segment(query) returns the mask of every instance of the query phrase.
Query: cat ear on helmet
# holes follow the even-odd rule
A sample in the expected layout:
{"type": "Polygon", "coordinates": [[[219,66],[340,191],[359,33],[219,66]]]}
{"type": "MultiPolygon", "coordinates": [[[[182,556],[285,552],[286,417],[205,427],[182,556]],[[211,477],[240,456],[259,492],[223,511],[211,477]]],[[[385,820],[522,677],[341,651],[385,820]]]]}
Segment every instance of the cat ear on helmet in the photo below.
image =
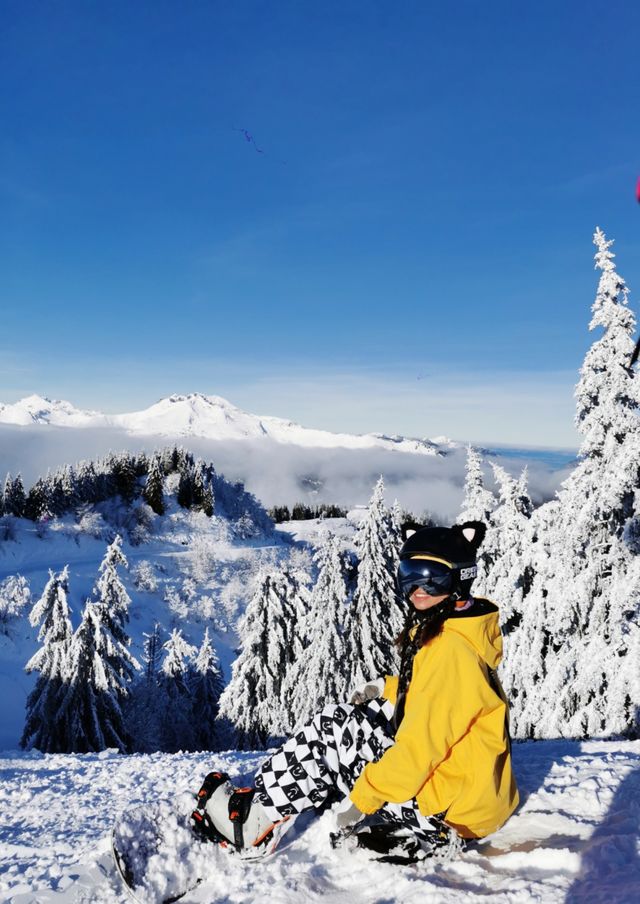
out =
{"type": "Polygon", "coordinates": [[[401,535],[403,542],[407,540],[410,537],[414,535],[417,531],[421,530],[425,526],[412,522],[408,522],[401,525],[400,529],[401,535]]]}
{"type": "Polygon", "coordinates": [[[467,542],[469,542],[474,549],[478,549],[485,537],[487,528],[485,524],[479,521],[467,521],[460,525],[455,525],[452,529],[461,534],[467,542]]]}

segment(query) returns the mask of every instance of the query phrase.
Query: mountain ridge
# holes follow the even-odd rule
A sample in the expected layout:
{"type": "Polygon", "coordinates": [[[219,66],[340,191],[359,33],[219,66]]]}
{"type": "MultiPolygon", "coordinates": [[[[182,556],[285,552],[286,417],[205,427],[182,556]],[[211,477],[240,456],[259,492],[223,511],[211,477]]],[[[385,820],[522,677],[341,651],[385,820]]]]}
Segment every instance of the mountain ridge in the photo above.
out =
{"type": "Polygon", "coordinates": [[[162,398],[144,410],[108,415],[98,411],[79,409],[69,402],[32,394],[12,404],[0,404],[0,423],[24,426],[33,425],[72,428],[101,427],[119,427],[134,435],[155,435],[169,437],[199,437],[218,440],[270,439],[282,444],[321,448],[378,448],[433,456],[446,455],[448,449],[457,448],[458,444],[439,436],[438,441],[377,433],[361,434],[339,433],[302,426],[291,420],[270,415],[260,416],[243,410],[220,396],[196,392],[185,394],[175,394],[162,398]]]}

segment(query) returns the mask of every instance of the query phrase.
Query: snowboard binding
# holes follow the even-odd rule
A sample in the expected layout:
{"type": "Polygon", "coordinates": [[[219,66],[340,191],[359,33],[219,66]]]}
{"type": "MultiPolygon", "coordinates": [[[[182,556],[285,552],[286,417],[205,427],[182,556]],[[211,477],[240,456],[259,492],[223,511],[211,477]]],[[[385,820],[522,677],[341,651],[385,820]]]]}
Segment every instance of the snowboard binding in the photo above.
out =
{"type": "Polygon", "coordinates": [[[208,801],[215,790],[229,780],[227,773],[212,772],[207,774],[199,791],[196,796],[197,804],[190,817],[194,831],[202,840],[225,845],[227,840],[215,827],[205,808],[208,801]]]}
{"type": "Polygon", "coordinates": [[[275,823],[268,819],[259,802],[254,800],[255,788],[247,787],[237,788],[232,786],[228,773],[212,772],[207,774],[196,797],[197,805],[191,815],[192,826],[197,835],[202,839],[230,849],[245,859],[259,859],[275,851],[289,816],[275,823]]]}
{"type": "Polygon", "coordinates": [[[399,824],[369,820],[359,824],[347,833],[341,832],[331,834],[331,845],[335,848],[346,846],[365,850],[371,853],[372,859],[382,862],[400,865],[410,865],[430,858],[445,859],[466,849],[464,841],[442,821],[438,819],[438,827],[423,841],[410,829],[399,824]]]}

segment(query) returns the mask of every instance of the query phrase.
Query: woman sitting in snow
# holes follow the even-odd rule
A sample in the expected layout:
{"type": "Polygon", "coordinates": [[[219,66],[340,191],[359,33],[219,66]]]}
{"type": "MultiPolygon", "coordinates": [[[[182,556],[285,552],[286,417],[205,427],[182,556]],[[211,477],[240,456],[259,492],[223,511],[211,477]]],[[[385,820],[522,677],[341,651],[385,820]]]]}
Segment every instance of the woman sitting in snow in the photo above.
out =
{"type": "Polygon", "coordinates": [[[260,767],[253,789],[234,789],[225,774],[211,773],[204,783],[195,820],[216,840],[228,839],[243,856],[261,856],[274,850],[280,838],[300,812],[338,801],[336,817],[339,838],[354,834],[363,845],[388,852],[396,842],[414,859],[432,855],[441,847],[461,847],[459,839],[480,838],[496,831],[517,807],[518,795],[511,765],[507,703],[494,671],[503,655],[497,607],[490,601],[470,596],[471,585],[476,573],[476,553],[487,528],[477,521],[450,528],[419,528],[407,538],[400,552],[398,588],[409,609],[402,636],[400,676],[374,679],[356,692],[348,704],[328,705],[260,767]]]}

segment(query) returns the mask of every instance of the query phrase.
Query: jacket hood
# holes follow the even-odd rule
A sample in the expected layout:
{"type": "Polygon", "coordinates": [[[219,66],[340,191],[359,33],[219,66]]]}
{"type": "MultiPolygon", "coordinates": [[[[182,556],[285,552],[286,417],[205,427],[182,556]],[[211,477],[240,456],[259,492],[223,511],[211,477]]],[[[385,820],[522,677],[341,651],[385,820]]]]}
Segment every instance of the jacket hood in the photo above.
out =
{"type": "Polygon", "coordinates": [[[445,621],[442,631],[447,633],[451,632],[460,635],[476,652],[491,669],[496,669],[502,659],[503,645],[499,622],[499,611],[495,604],[486,599],[476,598],[472,607],[459,615],[454,614],[445,621]]]}

